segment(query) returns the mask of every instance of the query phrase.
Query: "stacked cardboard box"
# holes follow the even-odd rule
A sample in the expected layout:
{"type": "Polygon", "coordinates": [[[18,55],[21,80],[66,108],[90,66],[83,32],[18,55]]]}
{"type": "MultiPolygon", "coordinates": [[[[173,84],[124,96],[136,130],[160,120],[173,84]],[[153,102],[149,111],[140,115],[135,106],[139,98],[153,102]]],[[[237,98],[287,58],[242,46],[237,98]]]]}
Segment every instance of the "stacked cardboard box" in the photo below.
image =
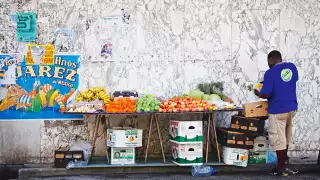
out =
{"type": "Polygon", "coordinates": [[[135,129],[127,127],[122,128],[116,127],[117,128],[109,129],[107,131],[107,146],[112,148],[111,149],[111,164],[116,164],[120,165],[127,164],[135,164],[135,148],[138,147],[142,147],[142,133],[143,133],[141,129],[135,129]]]}
{"type": "Polygon", "coordinates": [[[249,164],[263,164],[267,163],[267,158],[268,144],[268,140],[267,138],[263,136],[258,136],[260,137],[256,137],[254,141],[254,145],[253,149],[250,150],[249,155],[249,164]]]}
{"type": "Polygon", "coordinates": [[[173,120],[170,122],[169,137],[172,147],[172,162],[178,165],[182,166],[203,165],[203,142],[202,125],[202,121],[175,121],[173,120]]]}
{"type": "Polygon", "coordinates": [[[265,120],[268,115],[268,106],[267,101],[258,101],[260,102],[248,103],[244,105],[244,110],[242,114],[233,116],[231,120],[231,124],[230,128],[222,128],[218,129],[218,141],[223,147],[223,159],[226,164],[231,165],[246,167],[248,163],[249,157],[257,159],[265,151],[255,150],[255,141],[259,141],[259,139],[254,139],[259,136],[263,136],[265,120]],[[248,151],[251,150],[251,153],[248,151]]]}

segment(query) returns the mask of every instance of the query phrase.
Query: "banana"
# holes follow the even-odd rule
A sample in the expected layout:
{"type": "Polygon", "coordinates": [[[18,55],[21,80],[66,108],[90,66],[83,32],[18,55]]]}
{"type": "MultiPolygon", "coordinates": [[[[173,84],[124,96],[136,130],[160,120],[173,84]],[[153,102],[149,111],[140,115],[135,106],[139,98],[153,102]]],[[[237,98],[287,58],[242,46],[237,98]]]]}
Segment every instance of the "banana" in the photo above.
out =
{"type": "Polygon", "coordinates": [[[107,93],[106,89],[102,87],[98,87],[94,88],[90,88],[84,91],[80,92],[76,98],[77,103],[78,102],[83,101],[92,101],[96,99],[102,100],[101,101],[105,104],[103,105],[107,105],[111,102],[111,98],[107,93]]]}

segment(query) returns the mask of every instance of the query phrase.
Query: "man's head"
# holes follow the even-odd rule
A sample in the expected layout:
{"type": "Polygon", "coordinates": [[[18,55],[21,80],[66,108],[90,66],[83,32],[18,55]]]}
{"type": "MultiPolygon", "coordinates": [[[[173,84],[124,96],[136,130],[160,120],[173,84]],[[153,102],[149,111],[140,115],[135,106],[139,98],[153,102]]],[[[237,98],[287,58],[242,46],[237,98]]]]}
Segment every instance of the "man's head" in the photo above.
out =
{"type": "Polygon", "coordinates": [[[274,66],[276,64],[280,62],[282,62],[282,56],[280,52],[275,50],[273,51],[271,51],[268,55],[268,64],[270,68],[274,66]]]}

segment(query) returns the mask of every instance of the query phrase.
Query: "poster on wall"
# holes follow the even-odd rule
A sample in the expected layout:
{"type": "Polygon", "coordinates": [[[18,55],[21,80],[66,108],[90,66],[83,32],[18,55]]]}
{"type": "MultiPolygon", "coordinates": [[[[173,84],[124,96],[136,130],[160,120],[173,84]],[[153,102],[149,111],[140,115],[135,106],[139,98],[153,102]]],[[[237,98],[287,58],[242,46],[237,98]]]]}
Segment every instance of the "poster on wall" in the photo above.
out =
{"type": "Polygon", "coordinates": [[[66,105],[73,97],[79,86],[79,80],[78,69],[80,65],[79,59],[80,55],[55,55],[53,65],[28,65],[25,60],[21,63],[16,65],[16,84],[1,84],[0,91],[0,120],[24,120],[39,119],[54,120],[79,119],[83,116],[73,115],[62,114],[61,112],[66,110],[66,105]]]}
{"type": "Polygon", "coordinates": [[[15,73],[17,61],[16,63],[14,56],[10,55],[8,55],[0,54],[0,84],[16,84],[16,78],[15,73]]]}
{"type": "Polygon", "coordinates": [[[72,29],[64,28],[59,28],[55,30],[53,42],[55,47],[55,53],[64,53],[72,51],[74,49],[73,44],[74,44],[73,39],[73,33],[72,29]]]}
{"type": "Polygon", "coordinates": [[[124,10],[125,9],[121,9],[121,16],[120,14],[116,15],[114,15],[102,18],[104,19],[104,25],[109,26],[113,26],[124,25],[129,24],[130,16],[129,12],[124,10]]]}
{"type": "Polygon", "coordinates": [[[31,42],[36,40],[36,26],[37,28],[36,21],[36,13],[26,12],[17,12],[16,15],[15,19],[14,19],[17,24],[17,40],[21,42],[31,42]]]}
{"type": "Polygon", "coordinates": [[[104,39],[103,41],[102,39],[101,52],[101,57],[103,57],[107,59],[113,58],[112,57],[112,48],[113,50],[112,41],[111,39],[104,39]]]}

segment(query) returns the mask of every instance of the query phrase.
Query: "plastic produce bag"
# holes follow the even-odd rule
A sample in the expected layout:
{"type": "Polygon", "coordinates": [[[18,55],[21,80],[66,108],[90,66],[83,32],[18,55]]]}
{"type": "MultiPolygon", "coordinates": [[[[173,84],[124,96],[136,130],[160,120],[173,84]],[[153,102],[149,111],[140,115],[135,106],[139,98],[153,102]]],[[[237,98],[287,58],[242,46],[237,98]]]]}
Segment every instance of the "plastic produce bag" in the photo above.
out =
{"type": "Polygon", "coordinates": [[[277,156],[276,152],[270,151],[268,151],[267,154],[267,164],[268,164],[272,166],[276,166],[278,162],[277,157],[277,156]]]}
{"type": "Polygon", "coordinates": [[[69,150],[72,151],[83,151],[84,156],[84,160],[87,161],[89,158],[91,154],[92,146],[89,142],[82,140],[81,139],[77,138],[73,144],[71,145],[69,150]]]}

